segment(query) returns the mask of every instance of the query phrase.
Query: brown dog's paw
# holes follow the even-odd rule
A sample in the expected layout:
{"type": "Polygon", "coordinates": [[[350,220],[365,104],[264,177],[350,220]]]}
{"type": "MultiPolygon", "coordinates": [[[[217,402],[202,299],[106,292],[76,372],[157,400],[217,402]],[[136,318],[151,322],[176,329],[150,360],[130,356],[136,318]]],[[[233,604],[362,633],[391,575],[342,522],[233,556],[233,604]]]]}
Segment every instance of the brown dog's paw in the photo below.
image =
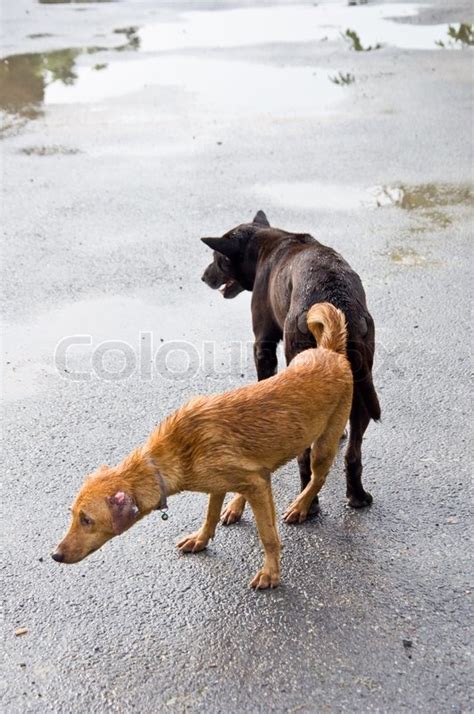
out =
{"type": "Polygon", "coordinates": [[[243,507],[240,502],[233,502],[237,500],[234,499],[226,506],[221,515],[221,523],[224,525],[230,525],[239,522],[242,517],[243,513],[243,507]]]}
{"type": "Polygon", "coordinates": [[[183,553],[195,553],[199,552],[203,550],[207,547],[208,539],[204,538],[199,531],[192,534],[186,536],[181,539],[177,544],[178,549],[183,553]]]}
{"type": "Polygon", "coordinates": [[[263,570],[260,570],[252,580],[250,584],[250,587],[256,590],[261,590],[271,588],[275,588],[279,585],[280,581],[280,576],[278,572],[271,572],[263,570]]]}
{"type": "MultiPolygon", "coordinates": [[[[292,524],[303,523],[307,518],[310,510],[300,499],[296,499],[287,509],[284,515],[284,522],[288,524],[292,524]]],[[[310,504],[310,508],[312,508],[312,504],[310,504]]]]}

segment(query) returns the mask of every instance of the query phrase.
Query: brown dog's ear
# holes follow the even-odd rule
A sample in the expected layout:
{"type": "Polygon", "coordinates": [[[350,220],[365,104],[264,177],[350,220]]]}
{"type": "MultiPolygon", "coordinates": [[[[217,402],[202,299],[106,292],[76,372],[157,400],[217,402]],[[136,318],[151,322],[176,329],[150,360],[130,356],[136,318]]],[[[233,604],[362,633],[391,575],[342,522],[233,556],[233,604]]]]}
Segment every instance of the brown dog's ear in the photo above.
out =
{"type": "Polygon", "coordinates": [[[259,210],[253,219],[253,223],[265,227],[270,227],[270,224],[264,212],[265,211],[259,210]]]}
{"type": "Polygon", "coordinates": [[[116,535],[118,535],[122,533],[133,525],[139,511],[132,497],[121,490],[114,495],[107,498],[111,513],[113,530],[116,535]]]}
{"type": "Polygon", "coordinates": [[[237,255],[239,251],[239,246],[238,241],[231,237],[223,237],[217,238],[209,237],[204,237],[200,239],[209,247],[213,250],[226,256],[231,258],[237,255]]]}

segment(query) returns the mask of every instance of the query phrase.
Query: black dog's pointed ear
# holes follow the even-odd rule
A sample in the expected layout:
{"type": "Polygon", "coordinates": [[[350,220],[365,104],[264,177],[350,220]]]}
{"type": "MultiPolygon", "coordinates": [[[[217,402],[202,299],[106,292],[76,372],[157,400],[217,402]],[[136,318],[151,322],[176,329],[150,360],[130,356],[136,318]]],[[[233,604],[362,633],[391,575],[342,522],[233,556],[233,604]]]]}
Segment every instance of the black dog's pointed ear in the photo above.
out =
{"type": "Polygon", "coordinates": [[[266,227],[270,227],[270,224],[264,212],[265,211],[259,210],[256,214],[253,220],[253,223],[259,225],[266,227]]]}
{"type": "Polygon", "coordinates": [[[239,247],[237,241],[235,241],[230,237],[227,238],[223,237],[218,238],[208,237],[204,237],[200,239],[209,247],[213,250],[226,256],[231,258],[238,253],[239,247]]]}

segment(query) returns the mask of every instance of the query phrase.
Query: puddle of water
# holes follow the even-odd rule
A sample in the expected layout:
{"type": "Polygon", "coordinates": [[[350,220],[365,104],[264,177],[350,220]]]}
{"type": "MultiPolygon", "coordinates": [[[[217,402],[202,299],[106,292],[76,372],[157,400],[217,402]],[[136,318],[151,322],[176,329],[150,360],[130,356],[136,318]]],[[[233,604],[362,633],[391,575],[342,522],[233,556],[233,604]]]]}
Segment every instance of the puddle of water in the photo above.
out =
{"type": "Polygon", "coordinates": [[[218,111],[220,116],[237,113],[244,114],[269,114],[289,116],[327,112],[346,97],[346,91],[328,80],[328,70],[321,71],[308,67],[276,67],[236,61],[222,61],[193,57],[166,57],[137,58],[132,61],[115,61],[99,72],[89,65],[77,65],[75,85],[66,85],[61,82],[55,82],[47,86],[44,99],[45,104],[56,104],[92,102],[127,94],[150,85],[177,86],[195,95],[199,108],[206,113],[218,111]],[[235,92],[235,86],[245,86],[245,92],[235,92]],[[285,87],[285,93],[281,92],[282,83],[285,87]]]}
{"type": "Polygon", "coordinates": [[[316,210],[320,211],[327,210],[335,211],[344,210],[355,210],[361,208],[368,199],[367,189],[357,187],[315,182],[282,182],[265,185],[259,184],[255,186],[255,192],[263,201],[267,200],[276,205],[305,210],[316,210]]]}
{"type": "MultiPolygon", "coordinates": [[[[284,68],[190,58],[142,57],[140,63],[108,61],[91,61],[89,55],[111,50],[103,47],[86,48],[10,56],[0,61],[0,109],[12,116],[30,119],[40,115],[43,103],[61,103],[96,101],[141,90],[148,84],[178,85],[201,96],[204,103],[211,102],[213,107],[249,112],[252,100],[256,105],[258,112],[264,111],[269,96],[267,111],[280,111],[288,115],[300,111],[319,111],[340,98],[337,88],[353,83],[353,75],[328,74],[334,90],[330,87],[326,76],[309,68],[284,68]],[[232,91],[235,85],[245,85],[246,92],[239,93],[232,91]],[[287,88],[284,99],[278,96],[281,83],[287,88]],[[287,109],[295,102],[294,112],[287,109]]],[[[455,46],[469,41],[469,25],[457,30],[446,25],[432,26],[402,24],[392,19],[416,17],[421,5],[411,3],[349,6],[345,3],[323,3],[314,6],[303,5],[192,12],[184,13],[180,22],[153,24],[142,29],[132,26],[115,29],[115,34],[124,40],[113,49],[120,52],[141,50],[147,53],[189,48],[248,46],[265,43],[328,40],[343,41],[344,32],[356,49],[376,48],[379,43],[414,49],[434,49],[436,41],[450,32],[455,46]]]]}
{"type": "Polygon", "coordinates": [[[6,112],[28,118],[35,118],[41,114],[41,108],[45,95],[45,88],[48,82],[60,82],[66,85],[72,83],[76,78],[73,67],[79,50],[68,49],[54,52],[17,55],[5,58],[0,61],[0,108],[6,112]]]}
{"type": "MultiPolygon", "coordinates": [[[[463,204],[473,205],[473,187],[466,184],[423,184],[411,186],[403,184],[396,186],[375,186],[367,188],[341,185],[330,185],[317,182],[295,182],[293,183],[278,183],[255,186],[255,191],[260,198],[268,200],[277,205],[306,210],[331,210],[342,211],[393,206],[406,210],[427,209],[426,214],[436,220],[437,215],[440,226],[442,213],[439,208],[463,204]]],[[[448,217],[444,215],[444,220],[450,222],[448,217]]]]}
{"type": "MultiPolygon", "coordinates": [[[[32,119],[41,115],[46,92],[49,85],[60,84],[64,86],[72,86],[77,79],[76,68],[76,63],[79,56],[94,55],[99,52],[111,50],[103,47],[91,47],[79,49],[69,49],[40,53],[32,53],[8,56],[0,60],[0,109],[7,113],[28,119],[32,119]]],[[[122,28],[117,31],[126,41],[111,49],[118,51],[136,50],[139,46],[139,39],[136,34],[136,27],[122,28]]],[[[106,67],[103,63],[95,63],[95,70],[97,71],[106,67]]]]}
{"type": "Polygon", "coordinates": [[[160,51],[190,48],[246,46],[282,42],[309,42],[321,40],[342,41],[341,36],[348,30],[358,36],[361,47],[388,45],[406,49],[436,49],[436,42],[447,35],[448,25],[426,25],[402,24],[394,20],[416,17],[423,5],[410,3],[353,6],[343,2],[256,8],[240,8],[228,10],[193,12],[183,13],[182,20],[177,22],[154,24],[144,28],[140,33],[144,51],[160,51]]]}
{"type": "MultiPolygon", "coordinates": [[[[105,370],[117,373],[125,366],[141,378],[163,380],[170,378],[170,371],[182,373],[190,363],[190,372],[180,380],[183,385],[189,384],[197,369],[202,369],[203,354],[212,354],[205,367],[211,377],[215,371],[225,375],[229,370],[229,345],[237,344],[235,336],[235,320],[239,319],[247,326],[250,294],[245,298],[229,302],[210,294],[203,285],[202,297],[176,304],[153,304],[136,297],[110,296],[86,299],[42,314],[32,320],[18,324],[6,324],[2,326],[3,399],[7,401],[15,400],[39,393],[64,379],[72,379],[77,372],[86,373],[87,380],[100,378],[101,353],[105,370]],[[213,324],[219,324],[219,343],[213,343],[213,324]],[[208,331],[204,336],[200,327],[209,322],[210,312],[214,315],[208,331]],[[163,351],[169,357],[156,362],[157,351],[163,356],[163,351]],[[57,350],[59,343],[63,343],[63,352],[57,350]],[[64,343],[65,338],[72,338],[68,343],[64,343]],[[188,321],[191,313],[194,320],[188,321]]],[[[248,357],[251,361],[251,334],[249,330],[248,357]]],[[[243,370],[237,365],[238,377],[243,370]]],[[[246,344],[241,349],[245,356],[246,344]]]]}
{"type": "Polygon", "coordinates": [[[132,349],[137,349],[141,331],[151,332],[159,343],[160,338],[172,339],[173,332],[169,313],[165,310],[148,305],[135,298],[108,297],[100,299],[87,299],[41,315],[32,321],[18,325],[5,325],[2,331],[3,338],[4,384],[4,397],[8,400],[18,399],[39,392],[53,380],[58,381],[61,377],[55,365],[54,356],[58,344],[68,336],[89,336],[90,344],[80,344],[79,339],[68,349],[68,369],[81,371],[89,366],[92,350],[105,340],[124,341],[131,345],[132,349]]]}

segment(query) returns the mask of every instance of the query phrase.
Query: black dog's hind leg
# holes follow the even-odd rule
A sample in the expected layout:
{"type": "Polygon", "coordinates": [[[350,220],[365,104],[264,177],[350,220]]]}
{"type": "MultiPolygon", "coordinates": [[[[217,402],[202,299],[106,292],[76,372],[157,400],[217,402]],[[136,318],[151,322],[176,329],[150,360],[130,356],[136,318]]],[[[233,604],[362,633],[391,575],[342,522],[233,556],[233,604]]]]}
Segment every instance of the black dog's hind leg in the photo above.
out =
{"type": "MultiPolygon", "coordinates": [[[[311,448],[308,448],[301,454],[297,458],[300,473],[301,491],[305,489],[311,478],[311,448]]],[[[320,510],[318,496],[315,496],[308,512],[309,516],[318,514],[320,510]]]]}
{"type": "Polygon", "coordinates": [[[359,391],[355,389],[350,418],[350,433],[348,447],[345,456],[346,480],[347,488],[346,493],[350,506],[354,508],[360,508],[371,505],[373,499],[371,494],[364,490],[362,483],[362,469],[361,452],[363,436],[370,421],[370,417],[364,404],[359,391]]]}

